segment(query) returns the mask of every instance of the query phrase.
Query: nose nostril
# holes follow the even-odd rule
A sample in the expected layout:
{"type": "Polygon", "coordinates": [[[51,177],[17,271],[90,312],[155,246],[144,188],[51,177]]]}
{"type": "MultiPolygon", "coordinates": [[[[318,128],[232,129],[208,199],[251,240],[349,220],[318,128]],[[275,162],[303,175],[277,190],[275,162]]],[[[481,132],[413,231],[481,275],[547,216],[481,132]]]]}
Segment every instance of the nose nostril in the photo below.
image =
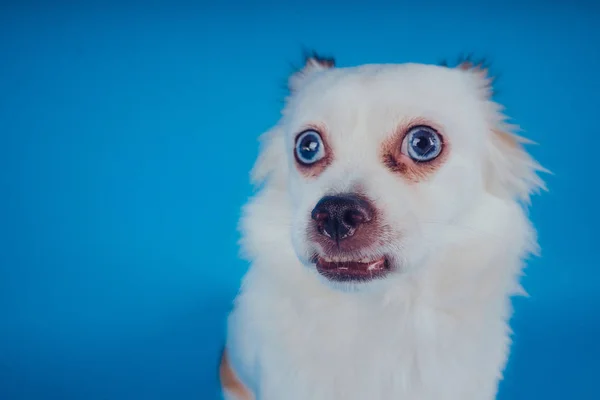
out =
{"type": "Polygon", "coordinates": [[[315,221],[319,222],[323,222],[327,221],[330,217],[329,213],[324,211],[317,211],[313,213],[312,217],[315,221]]]}
{"type": "Polygon", "coordinates": [[[354,209],[350,209],[345,212],[343,217],[343,221],[347,224],[352,227],[356,227],[366,222],[367,219],[365,214],[362,212],[358,210],[354,209]]]}

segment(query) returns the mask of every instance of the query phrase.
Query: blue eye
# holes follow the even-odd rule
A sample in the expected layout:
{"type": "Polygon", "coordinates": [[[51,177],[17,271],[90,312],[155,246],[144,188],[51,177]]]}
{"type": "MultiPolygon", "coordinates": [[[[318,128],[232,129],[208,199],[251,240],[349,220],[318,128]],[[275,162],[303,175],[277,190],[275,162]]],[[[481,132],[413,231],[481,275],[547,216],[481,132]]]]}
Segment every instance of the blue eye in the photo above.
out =
{"type": "Polygon", "coordinates": [[[418,126],[411,129],[405,137],[402,147],[403,152],[416,162],[424,162],[433,160],[441,154],[443,142],[441,137],[433,128],[426,126],[418,126]]]}
{"type": "Polygon", "coordinates": [[[315,163],[320,160],[325,156],[325,151],[322,139],[319,133],[313,130],[308,130],[299,135],[296,140],[295,153],[297,159],[301,164],[308,165],[315,163]]]}

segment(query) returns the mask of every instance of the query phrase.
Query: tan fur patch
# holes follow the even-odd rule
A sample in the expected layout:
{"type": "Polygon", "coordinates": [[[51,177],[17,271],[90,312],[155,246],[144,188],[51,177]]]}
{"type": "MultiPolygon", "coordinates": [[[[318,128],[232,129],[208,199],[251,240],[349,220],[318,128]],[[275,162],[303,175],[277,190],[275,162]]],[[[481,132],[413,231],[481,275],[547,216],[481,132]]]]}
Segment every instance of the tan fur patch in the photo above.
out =
{"type": "Polygon", "coordinates": [[[520,150],[520,144],[516,136],[507,132],[501,131],[502,130],[492,129],[493,133],[496,134],[500,141],[508,148],[512,150],[516,151],[520,150]]]}
{"type": "Polygon", "coordinates": [[[444,136],[440,127],[433,123],[427,120],[419,118],[415,118],[400,125],[392,136],[382,144],[381,153],[381,159],[383,163],[389,170],[402,176],[409,182],[413,183],[417,183],[426,179],[432,174],[436,172],[446,160],[450,149],[450,144],[446,141],[444,136]],[[419,125],[423,125],[431,127],[435,130],[442,136],[443,144],[442,151],[438,157],[431,161],[419,163],[412,160],[406,155],[401,152],[403,142],[409,130],[413,127],[419,125]]]}
{"type": "Polygon", "coordinates": [[[224,350],[222,354],[219,372],[222,389],[230,394],[234,395],[237,400],[255,400],[253,395],[237,376],[231,366],[228,359],[226,350],[224,350]]]}

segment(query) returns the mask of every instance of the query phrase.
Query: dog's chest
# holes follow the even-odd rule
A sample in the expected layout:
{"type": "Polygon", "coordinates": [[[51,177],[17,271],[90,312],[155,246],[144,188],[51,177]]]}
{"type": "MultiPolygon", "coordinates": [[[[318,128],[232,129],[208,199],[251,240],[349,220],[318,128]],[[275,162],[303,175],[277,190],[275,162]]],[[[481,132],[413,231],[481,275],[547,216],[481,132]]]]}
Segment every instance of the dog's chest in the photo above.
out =
{"type": "Polygon", "coordinates": [[[253,383],[261,400],[339,399],[350,400],[379,399],[486,399],[491,397],[482,396],[485,384],[479,380],[479,373],[489,374],[489,370],[476,355],[475,338],[456,329],[456,320],[425,306],[372,308],[350,303],[307,302],[300,305],[293,302],[265,302],[260,305],[246,310],[261,310],[243,319],[252,323],[244,328],[256,347],[254,356],[256,372],[253,383]],[[473,394],[477,389],[479,396],[473,394]]]}
{"type": "Polygon", "coordinates": [[[266,399],[372,399],[387,398],[386,394],[404,392],[403,388],[415,372],[410,366],[415,363],[415,350],[401,344],[406,338],[407,334],[391,331],[375,318],[362,319],[357,315],[343,317],[325,314],[323,316],[303,323],[291,321],[281,324],[276,330],[265,333],[265,343],[274,344],[265,346],[260,357],[261,383],[261,398],[266,399]]]}

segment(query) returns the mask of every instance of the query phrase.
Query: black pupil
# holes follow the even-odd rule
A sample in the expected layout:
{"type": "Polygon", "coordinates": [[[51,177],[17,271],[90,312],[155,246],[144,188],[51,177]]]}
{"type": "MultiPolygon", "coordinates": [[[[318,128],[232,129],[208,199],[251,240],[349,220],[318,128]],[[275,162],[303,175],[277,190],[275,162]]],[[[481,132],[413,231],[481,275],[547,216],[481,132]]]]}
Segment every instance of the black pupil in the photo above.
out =
{"type": "Polygon", "coordinates": [[[319,142],[317,138],[313,135],[306,135],[301,141],[299,148],[300,153],[301,157],[305,159],[310,160],[315,157],[318,152],[319,148],[319,142]]]}
{"type": "Polygon", "coordinates": [[[426,131],[419,131],[414,134],[411,145],[414,151],[421,156],[425,156],[434,149],[435,145],[434,140],[431,133],[426,131]]]}

